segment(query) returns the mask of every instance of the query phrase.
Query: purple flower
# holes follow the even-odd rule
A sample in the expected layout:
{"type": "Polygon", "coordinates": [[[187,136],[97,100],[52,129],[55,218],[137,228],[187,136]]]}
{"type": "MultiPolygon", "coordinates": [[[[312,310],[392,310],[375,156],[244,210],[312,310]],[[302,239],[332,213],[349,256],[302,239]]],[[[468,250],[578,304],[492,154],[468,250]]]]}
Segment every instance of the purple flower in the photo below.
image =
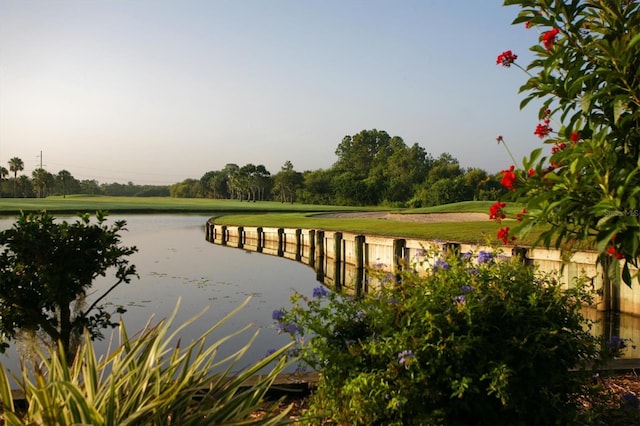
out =
{"type": "Polygon", "coordinates": [[[277,351],[276,350],[275,348],[274,348],[272,348],[268,350],[267,351],[264,357],[266,358],[270,356],[277,351]]]}
{"type": "Polygon", "coordinates": [[[461,259],[464,260],[469,260],[471,258],[472,254],[471,252],[464,252],[463,254],[462,252],[461,259]]]}
{"type": "Polygon", "coordinates": [[[461,287],[461,293],[465,294],[473,291],[473,289],[472,287],[468,285],[465,285],[461,287]]]}
{"type": "Polygon", "coordinates": [[[362,322],[366,314],[365,313],[365,312],[360,310],[360,311],[357,312],[355,318],[356,322],[362,322]]]}
{"type": "Polygon", "coordinates": [[[280,321],[281,320],[285,317],[285,313],[283,310],[279,309],[275,310],[274,310],[272,314],[272,319],[276,321],[280,321]]]}
{"type": "Polygon", "coordinates": [[[640,408],[640,400],[636,395],[629,393],[625,393],[622,397],[623,403],[624,405],[624,409],[628,410],[631,409],[636,409],[636,410],[640,408]]]}
{"type": "Polygon", "coordinates": [[[313,297],[316,298],[322,298],[327,296],[328,295],[328,291],[325,287],[321,286],[313,289],[313,297]]]}
{"type": "Polygon", "coordinates": [[[480,251],[478,254],[477,260],[479,264],[492,261],[494,257],[493,253],[486,251],[480,251]]]}
{"type": "Polygon", "coordinates": [[[445,260],[441,259],[437,259],[433,267],[434,271],[441,270],[447,270],[449,269],[449,265],[445,260]]]}
{"type": "Polygon", "coordinates": [[[408,368],[408,366],[414,358],[415,356],[411,350],[405,350],[399,353],[398,354],[398,361],[400,364],[405,366],[405,368],[408,368]]]}
{"type": "Polygon", "coordinates": [[[454,302],[461,305],[465,303],[466,301],[466,296],[464,295],[459,295],[454,298],[454,302]]]}
{"type": "Polygon", "coordinates": [[[622,350],[626,348],[627,347],[626,340],[626,339],[621,338],[618,336],[612,336],[608,342],[607,344],[610,350],[622,350]]]}
{"type": "Polygon", "coordinates": [[[302,334],[302,328],[294,324],[290,323],[286,324],[278,324],[277,329],[278,333],[280,334],[284,332],[293,335],[297,334],[302,334]]]}

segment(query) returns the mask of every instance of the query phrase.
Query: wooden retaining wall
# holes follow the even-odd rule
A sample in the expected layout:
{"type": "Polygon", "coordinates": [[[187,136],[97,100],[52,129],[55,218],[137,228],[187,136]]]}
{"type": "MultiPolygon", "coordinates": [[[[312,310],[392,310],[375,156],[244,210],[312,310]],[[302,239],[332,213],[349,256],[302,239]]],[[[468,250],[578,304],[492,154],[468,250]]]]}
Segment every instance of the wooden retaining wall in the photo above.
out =
{"type": "MultiPolygon", "coordinates": [[[[410,262],[424,250],[457,250],[461,253],[471,251],[492,250],[492,247],[437,241],[430,241],[365,235],[316,229],[304,229],[230,226],[214,224],[209,221],[206,225],[206,239],[213,243],[282,257],[298,261],[311,267],[316,271],[317,279],[331,288],[345,288],[357,294],[368,291],[370,286],[380,285],[367,277],[367,268],[374,266],[395,274],[402,261],[410,262]]],[[[596,252],[577,252],[563,268],[559,250],[505,247],[500,248],[506,256],[519,256],[526,264],[534,265],[542,272],[557,272],[563,285],[570,286],[576,277],[583,275],[592,280],[594,286],[603,293],[597,304],[598,311],[619,312],[640,316],[640,292],[636,286],[629,288],[624,284],[619,287],[611,285],[605,287],[601,268],[596,266],[596,252]]]]}
{"type": "MultiPolygon", "coordinates": [[[[387,271],[391,279],[403,262],[409,262],[420,257],[424,250],[455,250],[460,253],[468,252],[493,251],[492,247],[441,241],[430,241],[366,235],[317,229],[302,229],[255,227],[244,227],[217,225],[209,221],[206,225],[206,240],[212,243],[286,258],[300,262],[311,267],[316,272],[316,279],[330,288],[343,290],[355,294],[363,294],[385,284],[367,275],[368,268],[375,267],[387,271]]],[[[559,251],[505,246],[500,248],[506,256],[517,256],[529,265],[534,265],[542,272],[555,273],[565,286],[570,286],[576,277],[583,275],[591,279],[595,288],[601,290],[602,295],[594,308],[585,313],[590,319],[596,321],[592,333],[606,337],[617,336],[633,341],[624,354],[624,359],[640,359],[640,290],[637,282],[631,289],[623,284],[618,288],[614,286],[605,289],[602,269],[596,266],[596,252],[579,252],[562,268],[562,261],[559,251]]]]}

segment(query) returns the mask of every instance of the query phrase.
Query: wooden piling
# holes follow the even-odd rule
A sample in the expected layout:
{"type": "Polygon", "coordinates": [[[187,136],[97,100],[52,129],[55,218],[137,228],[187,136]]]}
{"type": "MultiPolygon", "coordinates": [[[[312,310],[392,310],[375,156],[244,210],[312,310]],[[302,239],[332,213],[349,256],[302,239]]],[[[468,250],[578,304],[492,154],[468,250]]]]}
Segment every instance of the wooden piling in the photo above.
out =
{"type": "Polygon", "coordinates": [[[342,248],[343,240],[343,232],[335,232],[334,235],[334,286],[336,291],[340,291],[342,287],[342,267],[341,269],[343,252],[342,248]]]}

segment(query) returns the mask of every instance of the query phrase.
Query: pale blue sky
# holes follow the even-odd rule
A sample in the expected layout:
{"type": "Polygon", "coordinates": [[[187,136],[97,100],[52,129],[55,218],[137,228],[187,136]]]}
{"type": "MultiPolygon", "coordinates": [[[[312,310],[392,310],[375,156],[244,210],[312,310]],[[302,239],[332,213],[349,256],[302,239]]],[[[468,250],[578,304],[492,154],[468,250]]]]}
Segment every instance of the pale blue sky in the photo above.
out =
{"type": "Polygon", "coordinates": [[[465,167],[480,167],[494,173],[512,164],[502,147],[496,144],[496,135],[503,135],[518,160],[541,142],[533,133],[538,120],[535,106],[520,112],[518,88],[526,79],[521,70],[496,66],[496,55],[511,48],[525,65],[530,57],[528,47],[537,42],[537,31],[510,25],[519,10],[502,6],[501,0],[257,0],[111,1],[1,0],[0,5],[0,163],[6,167],[8,159],[17,155],[24,160],[26,174],[39,166],[41,150],[45,169],[53,173],[66,168],[78,179],[145,184],[168,184],[223,168],[226,163],[263,164],[274,174],[289,159],[299,171],[328,168],[337,160],[334,151],[343,137],[373,127],[401,137],[410,145],[417,142],[435,157],[448,151],[465,167]]]}

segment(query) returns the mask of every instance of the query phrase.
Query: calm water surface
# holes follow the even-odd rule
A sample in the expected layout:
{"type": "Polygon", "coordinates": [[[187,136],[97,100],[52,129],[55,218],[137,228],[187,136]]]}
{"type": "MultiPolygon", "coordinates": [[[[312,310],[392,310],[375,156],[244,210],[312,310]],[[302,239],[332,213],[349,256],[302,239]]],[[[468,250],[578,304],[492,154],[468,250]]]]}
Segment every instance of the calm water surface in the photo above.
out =
{"type": "MultiPolygon", "coordinates": [[[[223,347],[221,357],[242,346],[258,327],[261,331],[250,352],[243,359],[243,366],[262,358],[269,349],[281,346],[289,341],[288,336],[276,334],[271,315],[274,309],[289,305],[289,297],[294,290],[310,295],[317,283],[313,269],[291,260],[214,245],[205,240],[204,224],[211,215],[110,215],[108,223],[121,219],[127,220],[128,232],[122,233],[124,245],[136,245],[139,251],[130,257],[131,263],[136,265],[140,279],[118,286],[105,300],[105,304],[122,305],[128,310],[122,317],[129,335],[141,329],[151,318],[153,323],[170,316],[179,300],[180,305],[175,324],[181,324],[207,307],[206,312],[180,336],[184,341],[195,339],[248,297],[253,297],[248,305],[213,335],[213,339],[219,338],[250,323],[256,324],[253,329],[223,347]]],[[[97,281],[89,298],[95,298],[116,281],[111,276],[97,281]]],[[[14,372],[18,367],[16,352],[11,351],[6,355],[0,356],[0,362],[14,372]]],[[[0,229],[6,229],[14,223],[15,218],[1,218],[0,229]]],[[[96,343],[97,350],[104,353],[108,350],[108,338],[96,343]]],[[[74,217],[64,217],[73,222],[74,217]]]]}

